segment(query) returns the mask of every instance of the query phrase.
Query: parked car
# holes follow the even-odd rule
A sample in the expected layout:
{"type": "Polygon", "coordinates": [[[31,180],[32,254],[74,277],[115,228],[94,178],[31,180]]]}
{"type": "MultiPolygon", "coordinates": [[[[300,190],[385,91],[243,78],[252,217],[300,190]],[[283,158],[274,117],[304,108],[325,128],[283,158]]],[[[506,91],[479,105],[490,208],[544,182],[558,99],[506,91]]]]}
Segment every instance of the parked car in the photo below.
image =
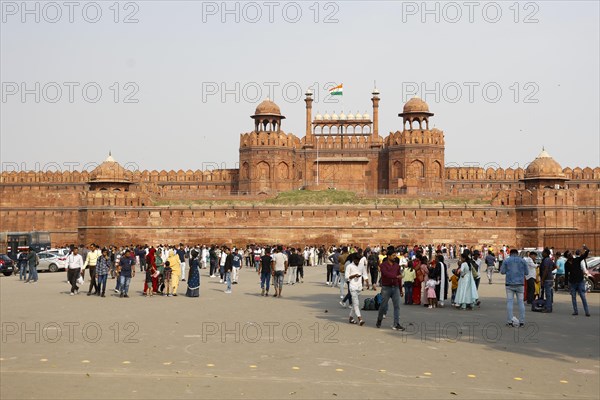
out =
{"type": "Polygon", "coordinates": [[[4,274],[5,276],[9,276],[16,272],[17,270],[16,263],[5,254],[0,254],[0,273],[4,274]]]}
{"type": "Polygon", "coordinates": [[[59,257],[58,255],[45,251],[37,253],[39,260],[39,264],[37,270],[40,271],[44,271],[46,270],[52,272],[56,272],[60,269],[64,269],[66,266],[66,256],[59,257]]]}
{"type": "Polygon", "coordinates": [[[60,249],[54,248],[52,248],[46,251],[46,252],[57,255],[57,256],[61,257],[65,257],[69,254],[70,250],[71,249],[65,248],[58,248],[60,249]]]}
{"type": "Polygon", "coordinates": [[[586,277],[586,291],[589,292],[593,290],[600,290],[600,257],[592,257],[587,259],[587,265],[588,271],[592,277],[586,277]]]}
{"type": "Polygon", "coordinates": [[[542,260],[542,252],[534,248],[529,248],[525,249],[519,250],[519,257],[523,258],[528,257],[529,257],[529,253],[532,251],[536,252],[537,254],[535,262],[538,265],[540,265],[542,260]]]}

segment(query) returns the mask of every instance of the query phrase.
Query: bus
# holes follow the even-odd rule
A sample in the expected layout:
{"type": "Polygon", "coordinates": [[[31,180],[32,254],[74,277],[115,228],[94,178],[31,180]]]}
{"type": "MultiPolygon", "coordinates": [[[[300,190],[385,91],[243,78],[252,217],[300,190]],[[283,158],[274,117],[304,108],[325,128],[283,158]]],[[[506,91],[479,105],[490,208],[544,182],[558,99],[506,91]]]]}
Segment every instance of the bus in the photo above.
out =
{"type": "Polygon", "coordinates": [[[18,252],[18,248],[23,246],[32,247],[35,252],[46,250],[51,248],[51,236],[49,232],[34,231],[36,232],[8,232],[0,233],[0,253],[5,253],[12,259],[16,260],[18,252]]]}

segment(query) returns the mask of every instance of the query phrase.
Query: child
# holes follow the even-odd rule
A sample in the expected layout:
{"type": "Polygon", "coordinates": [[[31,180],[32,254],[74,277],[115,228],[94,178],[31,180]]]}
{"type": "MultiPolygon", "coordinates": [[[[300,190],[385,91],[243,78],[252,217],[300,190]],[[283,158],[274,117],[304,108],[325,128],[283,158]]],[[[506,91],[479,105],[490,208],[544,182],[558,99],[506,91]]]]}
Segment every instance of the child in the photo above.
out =
{"type": "Polygon", "coordinates": [[[429,279],[426,283],[427,291],[427,296],[429,304],[428,308],[431,309],[437,307],[437,296],[435,291],[436,281],[433,279],[429,279]]]}
{"type": "Polygon", "coordinates": [[[166,260],[163,274],[164,282],[166,290],[166,293],[163,293],[163,297],[164,296],[172,297],[172,294],[170,292],[172,289],[171,278],[172,280],[172,270],[170,266],[170,262],[166,260]]]}
{"type": "MultiPolygon", "coordinates": [[[[114,290],[116,293],[120,293],[120,277],[121,267],[119,263],[119,261],[117,261],[116,268],[115,267],[116,285],[114,290]]],[[[120,260],[120,257],[116,259],[120,260]]]]}
{"type": "Polygon", "coordinates": [[[152,291],[153,289],[153,285],[152,278],[153,280],[153,275],[155,271],[153,267],[147,266],[146,271],[145,284],[146,282],[146,291],[145,296],[148,297],[153,295],[152,291]]]}
{"type": "Polygon", "coordinates": [[[402,279],[404,287],[405,293],[404,299],[406,305],[413,305],[413,288],[414,282],[416,275],[416,273],[413,268],[412,262],[409,262],[407,266],[403,269],[402,274],[402,279]]]}
{"type": "Polygon", "coordinates": [[[459,276],[457,270],[458,269],[453,269],[452,272],[452,276],[450,277],[452,293],[451,300],[452,306],[456,305],[455,304],[455,298],[458,286],[459,276]]]}

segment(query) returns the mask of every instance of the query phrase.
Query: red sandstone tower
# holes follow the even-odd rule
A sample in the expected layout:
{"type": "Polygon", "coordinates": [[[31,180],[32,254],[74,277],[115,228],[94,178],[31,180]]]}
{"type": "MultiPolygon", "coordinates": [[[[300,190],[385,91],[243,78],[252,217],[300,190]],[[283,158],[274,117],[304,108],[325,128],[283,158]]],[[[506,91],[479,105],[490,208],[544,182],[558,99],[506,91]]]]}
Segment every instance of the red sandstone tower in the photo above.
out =
{"type": "Polygon", "coordinates": [[[281,121],[286,118],[281,113],[279,106],[267,98],[258,105],[252,118],[255,128],[252,132],[240,135],[240,164],[239,191],[243,193],[260,194],[269,194],[273,192],[290,190],[296,187],[296,157],[295,150],[300,140],[291,134],[285,134],[281,129],[281,121]]]}
{"type": "Polygon", "coordinates": [[[405,189],[409,194],[424,193],[435,194],[444,192],[444,178],[445,174],[444,153],[444,133],[436,128],[429,130],[429,120],[434,114],[430,112],[427,103],[418,98],[413,98],[404,105],[403,112],[397,115],[403,118],[403,130],[390,134],[386,140],[388,150],[389,190],[405,189]]]}

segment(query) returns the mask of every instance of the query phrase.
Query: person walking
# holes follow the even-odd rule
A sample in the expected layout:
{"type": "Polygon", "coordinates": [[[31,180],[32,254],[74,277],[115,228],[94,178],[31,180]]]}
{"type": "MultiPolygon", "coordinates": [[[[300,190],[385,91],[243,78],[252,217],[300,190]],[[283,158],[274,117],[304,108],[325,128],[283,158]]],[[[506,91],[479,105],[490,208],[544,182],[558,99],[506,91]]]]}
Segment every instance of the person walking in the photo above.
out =
{"type": "Polygon", "coordinates": [[[89,269],[90,278],[90,282],[88,291],[87,296],[98,294],[99,290],[98,285],[96,281],[96,268],[98,259],[101,255],[101,252],[93,242],[90,246],[90,251],[88,251],[87,256],[84,263],[83,269],[89,269]],[[95,290],[92,294],[92,287],[95,290]]]}
{"type": "Polygon", "coordinates": [[[492,284],[493,273],[495,268],[496,258],[493,252],[489,251],[485,258],[486,270],[487,275],[489,284],[492,284]]]}
{"type": "Polygon", "coordinates": [[[553,292],[554,280],[552,271],[556,267],[553,261],[550,257],[550,250],[546,247],[542,252],[542,261],[540,265],[540,281],[542,285],[546,304],[545,309],[541,312],[547,313],[551,313],[553,308],[553,292]]]}
{"type": "Polygon", "coordinates": [[[333,252],[328,258],[332,265],[331,286],[335,287],[338,282],[340,274],[340,263],[339,256],[340,258],[340,253],[338,248],[335,248],[333,252]]]}
{"type": "Polygon", "coordinates": [[[506,276],[505,287],[506,285],[507,307],[507,326],[514,326],[513,303],[515,295],[517,298],[519,313],[519,326],[522,327],[525,322],[525,308],[523,298],[525,277],[529,274],[529,270],[525,260],[518,256],[518,249],[511,249],[509,257],[503,262],[500,272],[501,274],[506,276]]]}
{"type": "Polygon", "coordinates": [[[589,274],[586,259],[589,254],[589,249],[584,245],[583,247],[585,251],[582,255],[578,249],[576,252],[576,258],[570,253],[567,254],[567,260],[565,264],[565,281],[569,283],[569,289],[571,294],[573,309],[573,315],[578,315],[578,312],[576,295],[579,294],[583,305],[586,317],[590,317],[590,314],[586,298],[585,279],[589,274]]]}
{"type": "Polygon", "coordinates": [[[67,258],[67,270],[68,280],[71,285],[71,290],[70,295],[72,296],[78,294],[78,290],[77,281],[81,273],[83,266],[83,260],[80,254],[78,254],[79,250],[77,247],[74,247],[71,253],[67,258]]]}
{"type": "Polygon", "coordinates": [[[270,288],[271,274],[271,268],[272,260],[269,249],[268,251],[267,249],[265,255],[261,259],[261,263],[258,272],[259,277],[260,275],[261,296],[267,296],[270,288]]]}
{"type": "Polygon", "coordinates": [[[188,289],[187,287],[186,296],[189,297],[199,297],[200,293],[200,263],[198,258],[199,252],[195,249],[190,252],[190,258],[189,273],[187,281],[188,289]]]}
{"type": "Polygon", "coordinates": [[[130,250],[126,250],[124,255],[121,258],[119,262],[120,270],[120,298],[128,298],[128,292],[131,280],[135,275],[135,258],[131,256],[130,250]]]}
{"type": "Polygon", "coordinates": [[[178,254],[172,249],[167,253],[169,254],[168,259],[170,265],[171,271],[171,292],[172,296],[177,296],[177,292],[180,280],[181,280],[181,275],[180,258],[178,254]]]}
{"type": "Polygon", "coordinates": [[[18,260],[17,262],[19,269],[19,280],[22,280],[27,281],[28,271],[28,265],[27,258],[29,250],[27,247],[27,250],[22,251],[18,256],[18,260]]]}
{"type": "Polygon", "coordinates": [[[352,254],[352,262],[349,263],[345,272],[348,282],[349,289],[351,297],[351,307],[349,315],[349,323],[353,324],[357,323],[353,316],[357,317],[359,326],[363,326],[366,322],[361,318],[359,296],[363,288],[362,281],[368,279],[365,267],[359,266],[360,258],[356,254],[352,254]]]}
{"type": "Polygon", "coordinates": [[[186,250],[184,247],[183,243],[179,243],[179,247],[176,251],[177,254],[179,258],[180,273],[180,277],[179,278],[183,281],[185,281],[186,257],[186,250]]]}
{"type": "Polygon", "coordinates": [[[105,293],[108,275],[110,268],[110,260],[108,254],[108,250],[104,247],[101,252],[101,256],[97,260],[95,271],[95,273],[98,279],[97,284],[97,288],[96,295],[103,297],[105,297],[105,293]]]}
{"type": "Polygon", "coordinates": [[[288,266],[288,258],[283,252],[283,247],[280,245],[278,245],[275,253],[272,257],[272,272],[274,279],[274,283],[275,293],[273,297],[281,297],[282,290],[284,277],[287,272],[288,266]]]}
{"type": "Polygon", "coordinates": [[[298,267],[304,265],[305,261],[301,253],[300,254],[300,249],[291,248],[289,258],[289,271],[286,284],[289,285],[294,285],[296,281],[296,278],[298,267]]]}
{"type": "Polygon", "coordinates": [[[232,280],[233,260],[233,256],[230,249],[228,247],[224,247],[223,251],[225,255],[225,262],[223,266],[224,275],[225,279],[226,287],[225,293],[230,294],[232,293],[232,280]]]}
{"type": "Polygon", "coordinates": [[[210,278],[214,278],[216,277],[215,273],[217,269],[218,261],[218,257],[216,251],[216,249],[214,245],[212,245],[209,251],[209,276],[210,278]]]}
{"type": "Polygon", "coordinates": [[[239,274],[240,268],[242,267],[243,257],[243,251],[234,248],[232,254],[232,284],[238,284],[239,274]]]}
{"type": "Polygon", "coordinates": [[[477,267],[475,263],[470,256],[470,250],[465,250],[461,256],[460,275],[457,292],[455,298],[455,303],[459,306],[461,310],[466,310],[468,305],[470,310],[473,308],[478,300],[478,295],[475,281],[473,276],[473,272],[477,267]]]}
{"type": "Polygon", "coordinates": [[[390,297],[392,300],[394,311],[394,320],[392,329],[404,332],[405,328],[401,326],[399,321],[400,317],[400,298],[404,295],[401,286],[402,278],[399,264],[397,263],[396,256],[396,252],[394,246],[389,246],[387,250],[387,258],[380,264],[381,280],[381,287],[382,301],[379,308],[376,325],[377,329],[381,327],[383,316],[387,310],[390,297]]]}
{"type": "Polygon", "coordinates": [[[409,262],[406,267],[402,271],[402,278],[404,289],[405,294],[404,299],[404,305],[413,305],[413,289],[414,281],[416,277],[416,274],[412,266],[412,262],[409,262]]]}
{"type": "Polygon", "coordinates": [[[29,247],[27,255],[27,263],[29,270],[29,276],[26,282],[37,283],[38,279],[37,267],[39,264],[39,259],[32,247],[29,247]]]}
{"type": "Polygon", "coordinates": [[[537,252],[531,251],[524,259],[525,262],[528,268],[528,272],[526,276],[526,300],[528,305],[532,304],[535,299],[535,295],[537,278],[537,266],[535,262],[537,256],[537,252]]]}

